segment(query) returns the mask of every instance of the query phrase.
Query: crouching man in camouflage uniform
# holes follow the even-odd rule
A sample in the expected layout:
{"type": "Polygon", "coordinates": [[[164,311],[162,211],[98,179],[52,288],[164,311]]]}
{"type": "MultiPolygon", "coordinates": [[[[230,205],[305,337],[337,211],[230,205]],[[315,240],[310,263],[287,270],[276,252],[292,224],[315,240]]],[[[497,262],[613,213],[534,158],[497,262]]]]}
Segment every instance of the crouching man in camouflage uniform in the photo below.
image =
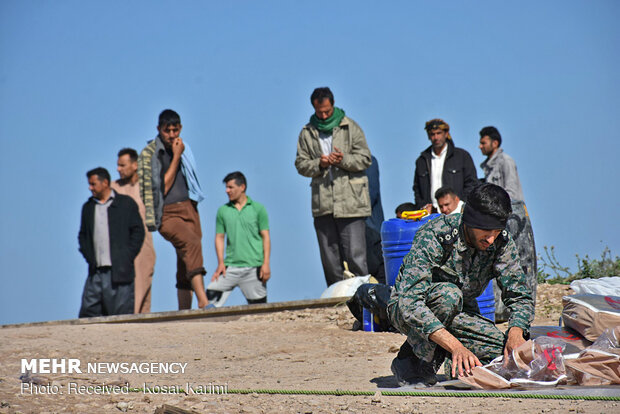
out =
{"type": "Polygon", "coordinates": [[[515,244],[505,229],[507,219],[511,213],[511,201],[505,190],[495,184],[482,184],[470,193],[463,213],[440,217],[422,226],[415,236],[411,250],[404,259],[388,305],[388,314],[392,324],[408,337],[390,367],[400,385],[432,385],[437,382],[436,373],[446,357],[451,358],[452,376],[470,374],[472,368],[489,362],[504,352],[505,356],[525,341],[534,315],[534,305],[530,286],[519,262],[519,255],[515,244]],[[511,312],[507,331],[505,335],[496,328],[493,322],[481,316],[476,299],[495,278],[502,292],[502,299],[511,312]]]}

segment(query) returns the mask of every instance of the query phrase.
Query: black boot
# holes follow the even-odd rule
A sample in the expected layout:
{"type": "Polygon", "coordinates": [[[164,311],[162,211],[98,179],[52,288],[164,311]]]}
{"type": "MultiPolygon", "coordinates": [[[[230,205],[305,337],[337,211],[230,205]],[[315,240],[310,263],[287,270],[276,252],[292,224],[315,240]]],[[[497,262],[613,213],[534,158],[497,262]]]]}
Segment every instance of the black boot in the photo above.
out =
{"type": "Polygon", "coordinates": [[[431,386],[437,383],[436,373],[433,363],[429,363],[422,361],[414,355],[413,350],[407,341],[401,347],[397,356],[392,362],[391,369],[400,387],[409,386],[422,386],[426,387],[431,386]]]}

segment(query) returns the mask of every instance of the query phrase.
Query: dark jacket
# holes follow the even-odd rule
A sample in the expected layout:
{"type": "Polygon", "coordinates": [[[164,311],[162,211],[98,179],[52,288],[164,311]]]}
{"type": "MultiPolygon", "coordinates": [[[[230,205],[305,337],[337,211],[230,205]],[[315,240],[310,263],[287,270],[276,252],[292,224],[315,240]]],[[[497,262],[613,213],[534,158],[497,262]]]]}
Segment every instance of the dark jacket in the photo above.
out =
{"type": "Polygon", "coordinates": [[[384,262],[381,243],[381,226],[384,220],[384,215],[381,202],[379,172],[378,162],[375,156],[371,156],[372,165],[365,170],[366,174],[368,178],[371,207],[371,215],[366,218],[366,236],[367,264],[369,273],[379,280],[380,283],[385,283],[385,277],[384,262]]]}
{"type": "Polygon", "coordinates": [[[371,166],[367,168],[365,172],[369,183],[369,191],[371,207],[371,215],[366,218],[367,226],[374,229],[378,233],[380,233],[382,224],[384,220],[384,216],[381,199],[378,160],[371,154],[371,166]]]}
{"type": "MultiPolygon", "coordinates": [[[[447,140],[448,147],[442,175],[442,185],[453,189],[460,199],[466,202],[466,197],[477,184],[477,173],[472,158],[468,152],[460,148],[455,147],[452,140],[447,140]]],[[[416,161],[416,166],[413,187],[416,207],[421,209],[424,205],[433,203],[434,194],[430,194],[431,190],[430,172],[432,155],[431,156],[432,146],[423,151],[416,161]]]]}
{"type": "MultiPolygon", "coordinates": [[[[114,198],[108,209],[108,222],[110,246],[110,253],[112,264],[112,281],[116,283],[132,283],[135,277],[134,266],[134,260],[139,252],[145,237],[144,225],[140,216],[137,204],[131,197],[115,193],[114,198]]],[[[91,197],[83,206],[82,210],[80,231],[78,237],[80,251],[88,264],[88,273],[90,277],[96,270],[96,260],[94,246],[94,222],[95,200],[91,197]]]]}

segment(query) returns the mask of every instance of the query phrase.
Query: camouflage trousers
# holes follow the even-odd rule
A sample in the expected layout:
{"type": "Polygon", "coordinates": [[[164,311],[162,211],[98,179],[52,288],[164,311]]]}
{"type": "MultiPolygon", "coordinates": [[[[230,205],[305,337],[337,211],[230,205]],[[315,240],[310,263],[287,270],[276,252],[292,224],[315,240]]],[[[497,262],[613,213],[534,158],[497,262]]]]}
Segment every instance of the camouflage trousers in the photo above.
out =
{"type": "MultiPolygon", "coordinates": [[[[430,289],[427,293],[426,305],[447,330],[459,340],[463,345],[477,356],[481,363],[486,364],[503,353],[504,343],[504,334],[489,320],[476,313],[463,311],[462,291],[455,285],[447,282],[440,283],[432,283],[430,289]]],[[[426,339],[424,335],[411,327],[405,322],[400,309],[396,308],[391,313],[391,321],[400,332],[407,335],[407,342],[411,345],[414,355],[426,362],[433,362],[438,366],[443,360],[447,353],[435,343],[426,339]]]]}
{"type": "MultiPolygon", "coordinates": [[[[522,201],[518,201],[511,204],[513,211],[508,220],[506,228],[511,235],[517,247],[519,253],[521,265],[526,276],[527,282],[532,291],[533,298],[535,304],[537,285],[537,258],[533,232],[530,219],[525,205],[522,201]]],[[[495,299],[496,313],[496,321],[507,321],[509,316],[509,311],[501,300],[501,291],[493,279],[493,286],[495,299]]]]}

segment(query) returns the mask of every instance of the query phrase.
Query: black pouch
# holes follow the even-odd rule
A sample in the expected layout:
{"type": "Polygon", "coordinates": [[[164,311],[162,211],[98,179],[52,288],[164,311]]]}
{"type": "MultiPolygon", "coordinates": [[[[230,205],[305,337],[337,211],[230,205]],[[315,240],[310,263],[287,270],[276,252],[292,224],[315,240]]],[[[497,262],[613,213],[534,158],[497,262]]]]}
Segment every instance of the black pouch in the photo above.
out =
{"type": "Polygon", "coordinates": [[[397,331],[390,324],[387,313],[387,306],[393,287],[383,284],[370,284],[363,284],[357,289],[355,294],[346,302],[349,309],[355,318],[361,323],[363,323],[363,308],[370,310],[380,321],[374,325],[377,331],[397,331]]]}

